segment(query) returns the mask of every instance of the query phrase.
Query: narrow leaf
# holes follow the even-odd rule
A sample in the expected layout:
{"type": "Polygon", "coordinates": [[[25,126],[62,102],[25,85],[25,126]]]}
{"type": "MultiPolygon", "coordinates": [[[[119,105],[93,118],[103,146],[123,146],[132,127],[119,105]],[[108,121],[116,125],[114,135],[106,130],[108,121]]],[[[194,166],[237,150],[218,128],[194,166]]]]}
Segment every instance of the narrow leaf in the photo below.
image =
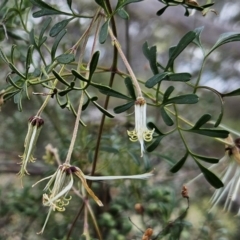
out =
{"type": "Polygon", "coordinates": [[[114,115],[113,115],[101,106],[95,101],[92,101],[93,104],[105,115],[110,118],[114,118],[114,115]]]}
{"type": "Polygon", "coordinates": [[[174,87],[173,86],[169,86],[165,92],[163,98],[163,104],[165,104],[165,103],[168,99],[171,94],[174,90],[174,87]]]}
{"type": "Polygon", "coordinates": [[[220,179],[213,173],[206,168],[202,165],[196,160],[195,161],[203,174],[206,179],[211,185],[217,189],[222,187],[224,186],[220,179]]]}
{"type": "Polygon", "coordinates": [[[145,42],[142,47],[143,54],[145,55],[145,56],[149,61],[150,66],[153,73],[155,75],[159,73],[157,65],[157,50],[156,46],[152,46],[151,48],[148,47],[148,43],[146,42],[145,42]]]}
{"type": "Polygon", "coordinates": [[[186,161],[189,154],[187,151],[184,156],[170,169],[170,172],[175,173],[177,172],[182,168],[186,161]]]}
{"type": "Polygon", "coordinates": [[[0,47],[0,58],[6,63],[10,62],[9,61],[4,53],[0,47]]]}
{"type": "Polygon", "coordinates": [[[126,77],[124,81],[127,89],[128,89],[128,91],[130,95],[133,99],[137,99],[136,98],[134,87],[132,81],[130,77],[126,77]]]}
{"type": "Polygon", "coordinates": [[[72,5],[72,0],[67,0],[68,7],[71,9],[72,5]]]}
{"type": "Polygon", "coordinates": [[[167,113],[164,108],[165,107],[161,107],[160,110],[161,115],[166,125],[171,126],[174,124],[173,120],[172,119],[167,113]]]}
{"type": "Polygon", "coordinates": [[[121,93],[114,90],[107,86],[94,83],[91,83],[91,85],[99,89],[100,92],[106,95],[111,96],[118,98],[119,98],[132,101],[133,99],[121,93]]]}
{"type": "Polygon", "coordinates": [[[57,36],[54,42],[51,50],[51,54],[52,60],[54,60],[57,48],[62,38],[63,38],[67,31],[66,30],[62,30],[57,36]]]}
{"type": "Polygon", "coordinates": [[[71,17],[70,19],[66,19],[59,22],[54,25],[51,29],[49,35],[52,37],[54,37],[65,28],[72,19],[71,17]]]}
{"type": "Polygon", "coordinates": [[[222,97],[228,97],[235,96],[239,96],[240,94],[240,88],[237,89],[231,92],[227,93],[221,94],[222,97]]]}
{"type": "Polygon", "coordinates": [[[171,104],[193,104],[197,103],[199,99],[197,95],[193,94],[185,94],[187,95],[183,95],[171,98],[166,101],[164,101],[164,105],[171,104]]]}
{"type": "Polygon", "coordinates": [[[147,123],[148,128],[153,129],[155,129],[155,132],[160,135],[164,135],[156,126],[154,123],[150,122],[147,123]]]}
{"type": "Polygon", "coordinates": [[[199,129],[200,128],[211,119],[211,115],[209,114],[204,114],[196,123],[192,129],[199,129]]]}
{"type": "MultiPolygon", "coordinates": [[[[39,43],[41,41],[46,30],[50,24],[52,20],[52,19],[53,18],[49,17],[45,19],[42,24],[42,28],[39,36],[39,43]]],[[[38,44],[39,46],[42,44],[38,44]]]]}
{"type": "Polygon", "coordinates": [[[62,64],[67,64],[72,62],[76,59],[75,58],[74,54],[62,54],[57,57],[56,58],[57,61],[62,64]]]}
{"type": "Polygon", "coordinates": [[[105,43],[106,39],[107,39],[108,33],[109,19],[102,25],[102,26],[99,33],[99,41],[101,44],[105,43]]]}
{"type": "Polygon", "coordinates": [[[217,158],[208,157],[196,154],[192,154],[193,156],[203,161],[213,164],[215,164],[219,162],[219,159],[217,158]]]}
{"type": "Polygon", "coordinates": [[[129,14],[122,8],[121,8],[117,10],[118,15],[123,19],[127,19],[125,20],[129,19],[129,14]]]}
{"type": "Polygon", "coordinates": [[[97,50],[93,55],[90,63],[89,72],[89,79],[91,79],[93,74],[95,71],[97,67],[98,62],[100,54],[99,50],[98,52],[97,50]]]}
{"type": "Polygon", "coordinates": [[[105,0],[95,0],[95,2],[105,10],[106,13],[107,11],[106,7],[105,4],[106,4],[105,0]]]}
{"type": "Polygon", "coordinates": [[[10,63],[8,63],[11,70],[22,78],[25,79],[27,78],[13,65],[13,64],[9,62],[10,63]]]}
{"type": "Polygon", "coordinates": [[[70,84],[62,78],[59,74],[60,73],[58,73],[54,70],[52,70],[53,75],[62,83],[67,86],[70,87],[70,84]]]}
{"type": "Polygon", "coordinates": [[[192,31],[189,32],[185,35],[183,37],[179,42],[176,47],[175,46],[173,53],[172,51],[171,57],[168,62],[166,68],[167,69],[172,65],[174,61],[185,48],[194,40],[196,36],[196,32],[192,31]]]}
{"type": "Polygon", "coordinates": [[[150,144],[150,145],[146,147],[147,152],[151,152],[155,150],[159,145],[161,141],[165,135],[161,135],[157,137],[155,141],[150,144]]]}
{"type": "Polygon", "coordinates": [[[74,76],[79,79],[85,82],[86,82],[90,81],[84,77],[79,73],[75,70],[73,68],[71,71],[74,76]]]}
{"type": "Polygon", "coordinates": [[[155,75],[146,81],[145,85],[147,88],[151,88],[155,86],[155,85],[159,83],[163,80],[167,78],[165,77],[170,73],[166,72],[163,72],[165,73],[160,73],[155,75]]]}
{"type": "Polygon", "coordinates": [[[131,101],[133,102],[129,102],[123,105],[116,107],[112,110],[114,110],[114,113],[118,114],[126,111],[132,107],[135,103],[135,101],[131,101]]]}
{"type": "Polygon", "coordinates": [[[168,5],[162,8],[163,9],[158,10],[156,14],[157,16],[161,16],[169,6],[168,5]]]}
{"type": "Polygon", "coordinates": [[[167,79],[165,80],[174,81],[186,82],[191,80],[191,74],[187,73],[172,73],[174,74],[169,74],[167,75],[167,79]]]}
{"type": "Polygon", "coordinates": [[[196,129],[184,130],[187,131],[195,133],[202,135],[208,136],[210,137],[223,138],[227,138],[229,134],[229,132],[225,130],[220,130],[212,129],[203,128],[199,129],[196,129]]]}
{"type": "Polygon", "coordinates": [[[220,36],[216,43],[214,45],[210,50],[208,54],[207,55],[207,56],[211,54],[214,50],[222,45],[227,43],[236,41],[240,41],[240,33],[232,32],[228,32],[230,33],[225,33],[221,35],[220,36]]]}

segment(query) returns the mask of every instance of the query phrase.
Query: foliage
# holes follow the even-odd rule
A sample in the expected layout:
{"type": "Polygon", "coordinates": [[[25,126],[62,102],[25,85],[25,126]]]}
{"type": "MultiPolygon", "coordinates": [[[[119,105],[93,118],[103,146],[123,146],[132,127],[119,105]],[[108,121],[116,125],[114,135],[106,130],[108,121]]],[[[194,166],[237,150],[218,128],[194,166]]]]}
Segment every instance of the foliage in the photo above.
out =
{"type": "MultiPolygon", "coordinates": [[[[81,4],[68,0],[62,6],[40,0],[22,1],[2,1],[0,8],[0,63],[4,70],[0,87],[0,104],[4,113],[13,101],[15,105],[11,111],[19,111],[16,124],[23,124],[19,119],[31,110],[35,112],[33,117],[29,116],[29,131],[22,125],[26,134],[25,143],[22,139],[25,150],[22,156],[20,175],[24,188],[16,192],[11,188],[1,199],[1,214],[6,215],[3,221],[11,222],[10,217],[22,216],[37,229],[40,224],[44,224],[41,234],[45,230],[49,239],[74,239],[81,234],[83,239],[140,239],[143,233],[134,230],[135,218],[143,232],[150,226],[154,230],[150,237],[143,235],[142,239],[189,239],[189,234],[198,232],[186,218],[190,205],[188,194],[180,196],[181,186],[173,182],[168,186],[158,186],[161,159],[169,163],[170,172],[164,173],[160,182],[164,177],[174,179],[178,171],[185,171],[190,166],[196,166],[210,185],[217,189],[225,186],[220,177],[209,168],[209,164],[218,165],[220,157],[213,152],[203,153],[196,148],[196,139],[203,139],[210,143],[214,141],[227,145],[230,155],[236,156],[234,149],[238,146],[236,142],[231,144],[226,140],[232,130],[222,127],[223,120],[226,115],[223,108],[225,99],[240,95],[239,87],[225,93],[207,86],[202,81],[207,61],[222,45],[240,41],[240,33],[232,32],[221,34],[209,50],[203,45],[201,36],[205,27],[199,27],[185,33],[175,46],[168,46],[168,59],[161,59],[156,45],[150,46],[148,39],[142,45],[142,54],[150,66],[151,76],[146,80],[142,77],[136,77],[131,65],[123,52],[120,41],[117,35],[119,16],[122,21],[130,21],[129,5],[142,4],[140,0],[118,0],[115,6],[108,0],[95,0],[88,12],[81,9],[81,4]],[[196,76],[178,66],[184,53],[192,49],[198,49],[203,56],[196,76]],[[45,222],[45,215],[39,213],[41,197],[40,186],[34,196],[30,187],[38,178],[33,175],[51,179],[44,189],[43,205],[50,208],[45,222]],[[127,115],[135,109],[135,127],[128,123],[126,127],[135,130],[127,131],[122,121],[117,120],[120,113],[127,115]],[[211,96],[217,97],[219,103],[201,109],[201,101],[208,101],[203,93],[204,89],[211,96]],[[109,67],[104,60],[104,48],[112,45],[113,56],[109,67]],[[117,180],[110,185],[105,182],[91,183],[95,175],[99,175],[95,180],[110,180],[119,175],[124,179],[128,176],[129,180],[117,180]],[[50,142],[59,147],[47,146],[45,155],[37,148],[42,139],[45,145],[50,142]],[[37,155],[44,156],[45,161],[39,166],[32,155],[36,146],[37,155]],[[168,150],[169,138],[179,142],[177,149],[168,150]],[[118,60],[123,60],[126,71],[120,71],[118,60]],[[39,127],[46,128],[43,139],[39,134],[39,127]],[[152,115],[147,123],[146,110],[147,106],[152,115]],[[81,181],[73,186],[73,174],[81,181]],[[96,207],[89,197],[93,198],[102,208],[96,207]],[[139,145],[128,141],[127,134],[132,142],[139,141],[141,148],[141,155],[139,145]],[[135,180],[152,176],[152,180],[135,180]],[[111,198],[110,189],[117,191],[111,198]],[[156,168],[154,177],[151,171],[156,168]],[[101,115],[94,121],[96,114],[101,115]],[[36,119],[41,120],[40,126],[36,119]],[[73,200],[68,194],[74,195],[73,200]],[[35,164],[34,170],[30,168],[35,164]],[[79,224],[81,228],[75,228],[79,224]]],[[[209,1],[201,6],[195,1],[169,1],[161,1],[166,6],[157,11],[157,15],[163,17],[167,8],[180,5],[185,8],[185,17],[190,15],[190,8],[206,14],[215,3],[209,1]]],[[[21,237],[33,234],[28,226],[24,225],[21,237]]],[[[17,129],[10,129],[7,134],[17,135],[17,129]]],[[[208,237],[201,229],[199,235],[208,237]]],[[[219,226],[213,226],[213,231],[217,230],[219,226]]],[[[22,225],[15,231],[21,232],[22,225]]],[[[20,152],[17,145],[16,151],[20,152]]]]}

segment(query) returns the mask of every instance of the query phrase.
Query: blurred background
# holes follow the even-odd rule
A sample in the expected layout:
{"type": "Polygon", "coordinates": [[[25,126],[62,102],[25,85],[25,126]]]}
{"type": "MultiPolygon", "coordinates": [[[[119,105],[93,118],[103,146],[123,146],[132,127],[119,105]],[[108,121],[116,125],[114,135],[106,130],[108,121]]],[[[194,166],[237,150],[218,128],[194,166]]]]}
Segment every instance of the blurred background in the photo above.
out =
{"type": "MultiPolygon", "coordinates": [[[[133,108],[127,113],[119,114],[113,119],[106,118],[96,173],[100,175],[128,175],[142,173],[155,169],[155,176],[147,181],[115,181],[94,183],[92,187],[104,204],[104,208],[97,208],[93,202],[95,212],[104,240],[141,239],[144,232],[149,226],[153,227],[155,239],[199,239],[234,240],[240,239],[239,220],[233,213],[224,213],[220,202],[215,213],[208,214],[210,198],[214,190],[204,178],[200,178],[189,187],[190,207],[185,218],[184,213],[188,207],[187,200],[181,197],[182,186],[201,173],[195,163],[189,159],[181,170],[173,175],[169,170],[184,154],[184,147],[178,135],[173,133],[162,140],[160,146],[151,153],[146,153],[144,157],[140,157],[138,143],[129,142],[126,130],[134,128],[134,119],[133,108]]],[[[44,223],[48,209],[43,207],[41,201],[44,182],[32,188],[36,181],[55,172],[57,165],[56,161],[46,161],[46,145],[51,144],[53,148],[57,148],[61,161],[65,160],[72,134],[75,118],[71,112],[58,106],[53,98],[42,115],[45,122],[38,140],[34,156],[38,160],[33,164],[29,164],[29,175],[23,178],[23,189],[17,175],[19,168],[20,156],[23,152],[23,147],[29,117],[34,116],[44,100],[43,96],[31,94],[43,90],[37,87],[30,89],[30,99],[23,99],[23,111],[19,112],[16,105],[12,99],[2,105],[0,115],[0,239],[14,240],[23,239],[65,239],[80,207],[82,200],[72,193],[73,198],[64,213],[52,213],[44,234],[36,235],[44,223]]],[[[204,48],[210,49],[222,33],[229,32],[240,32],[240,2],[235,0],[217,1],[212,7],[215,11],[202,16],[201,12],[192,12],[190,17],[184,16],[185,10],[182,6],[169,7],[160,17],[155,13],[165,5],[156,0],[146,0],[126,6],[130,17],[127,21],[116,16],[118,39],[137,77],[144,82],[152,76],[149,64],[142,52],[142,45],[147,41],[149,46],[157,45],[158,61],[165,65],[168,59],[168,50],[172,45],[176,45],[187,32],[199,27],[204,26],[201,38],[204,48]]],[[[213,88],[222,93],[229,92],[240,87],[239,75],[240,67],[240,42],[234,42],[222,46],[212,53],[205,65],[200,84],[213,88]]],[[[102,115],[94,106],[90,106],[81,116],[87,127],[81,126],[75,146],[72,163],[80,167],[87,175],[91,169],[100,120],[102,115]]],[[[0,10],[0,47],[9,57],[12,45],[16,43],[15,64],[22,68],[22,60],[29,43],[29,36],[22,28],[17,14],[4,23],[7,28],[8,40],[2,23],[5,12],[0,10]]],[[[195,122],[204,113],[210,113],[216,120],[220,110],[219,101],[215,95],[205,90],[197,90],[200,100],[197,106],[181,106],[180,111],[186,119],[195,122]]],[[[196,82],[203,57],[201,52],[195,45],[191,45],[180,55],[175,64],[175,72],[189,72],[192,76],[192,81],[196,82]]],[[[189,147],[195,152],[208,156],[223,158],[226,149],[223,144],[206,137],[192,135],[186,137],[189,147]]],[[[239,96],[225,98],[223,124],[240,133],[239,118],[239,96]]],[[[67,27],[68,33],[61,43],[62,52],[72,47],[88,25],[89,19],[72,20],[67,27]]],[[[113,51],[110,37],[105,44],[97,44],[100,53],[100,66],[111,67],[113,51]]],[[[73,9],[80,14],[92,15],[99,6],[93,1],[82,0],[72,2],[73,9]]],[[[32,6],[31,1],[20,1],[29,13],[28,28],[37,31],[44,18],[32,18],[32,14],[37,8],[32,6]]],[[[148,107],[148,121],[155,122],[157,126],[165,132],[170,129],[164,123],[155,108],[148,107]]],[[[0,60],[0,91],[7,86],[6,78],[10,70],[4,61],[0,60]]],[[[83,218],[80,216],[70,239],[80,239],[83,227],[83,218]]],[[[108,85],[110,73],[94,74],[94,81],[108,85]]],[[[126,93],[122,78],[116,77],[113,88],[126,93]]],[[[67,11],[66,1],[47,1],[57,8],[67,11]]],[[[109,108],[110,112],[124,101],[111,97],[109,108]]],[[[99,104],[103,105],[106,96],[93,89],[91,94],[99,96],[99,104]]],[[[84,61],[88,60],[93,39],[90,37],[84,61]]],[[[54,16],[51,25],[66,18],[65,16],[54,16]]],[[[186,92],[186,86],[175,84],[179,92],[186,92]]],[[[119,58],[119,69],[123,72],[127,71],[119,58]]],[[[8,1],[7,8],[14,8],[14,1],[8,1]]],[[[90,221],[91,236],[97,238],[90,221]]],[[[79,96],[77,95],[71,97],[77,104],[79,96]]],[[[200,6],[207,2],[198,0],[200,6]]],[[[33,60],[37,65],[37,53],[33,60]]],[[[48,44],[53,41],[48,35],[48,44]]],[[[114,7],[117,1],[110,1],[114,7]]],[[[46,53],[46,61],[50,61],[49,57],[46,53]]]]}

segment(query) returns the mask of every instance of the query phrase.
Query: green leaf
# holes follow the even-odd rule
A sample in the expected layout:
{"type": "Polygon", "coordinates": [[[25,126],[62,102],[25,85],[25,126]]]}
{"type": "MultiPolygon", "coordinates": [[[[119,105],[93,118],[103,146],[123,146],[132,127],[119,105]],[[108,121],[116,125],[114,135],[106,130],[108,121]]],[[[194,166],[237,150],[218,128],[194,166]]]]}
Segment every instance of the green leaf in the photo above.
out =
{"type": "Polygon", "coordinates": [[[199,129],[201,127],[211,119],[211,115],[209,114],[204,114],[196,123],[192,129],[199,129]]]}
{"type": "Polygon", "coordinates": [[[75,58],[74,54],[62,54],[58,56],[58,58],[57,56],[55,60],[59,61],[57,62],[63,64],[67,64],[72,62],[76,59],[75,58]]]}
{"type": "Polygon", "coordinates": [[[32,55],[33,45],[30,45],[27,52],[26,60],[26,64],[25,69],[26,67],[26,73],[25,74],[27,79],[28,73],[32,59],[32,55]]]}
{"type": "Polygon", "coordinates": [[[160,108],[160,112],[163,119],[166,125],[171,126],[174,124],[174,123],[171,117],[168,115],[163,106],[160,108]]]}
{"type": "Polygon", "coordinates": [[[190,81],[192,76],[190,75],[192,74],[186,73],[172,73],[167,75],[167,79],[166,80],[172,81],[176,81],[185,82],[190,81]]]}
{"type": "Polygon", "coordinates": [[[197,103],[199,99],[197,95],[193,94],[185,94],[187,95],[183,95],[171,98],[166,101],[164,101],[164,105],[171,104],[193,104],[197,103]]]}
{"type": "Polygon", "coordinates": [[[172,65],[174,61],[185,48],[194,40],[197,34],[196,32],[192,31],[189,32],[185,35],[183,37],[179,42],[177,46],[174,49],[171,54],[171,56],[167,64],[166,69],[166,70],[172,65]]]}
{"type": "Polygon", "coordinates": [[[187,131],[195,133],[202,135],[208,136],[210,137],[223,138],[227,138],[229,134],[229,132],[225,130],[210,129],[206,128],[203,128],[199,129],[194,129],[184,130],[187,131]]]}
{"type": "Polygon", "coordinates": [[[36,18],[47,15],[61,14],[68,15],[70,14],[63,12],[56,9],[44,2],[40,0],[30,0],[30,2],[34,5],[35,5],[42,9],[38,11],[33,13],[33,17],[36,18]]]}
{"type": "Polygon", "coordinates": [[[99,89],[100,92],[106,95],[114,97],[123,99],[132,101],[133,99],[121,93],[114,90],[107,86],[94,83],[91,83],[91,85],[99,89]]]}
{"type": "Polygon", "coordinates": [[[54,60],[57,48],[62,38],[63,38],[67,31],[66,30],[62,30],[57,36],[58,37],[56,37],[51,50],[51,54],[52,60],[54,60]]]}
{"type": "Polygon", "coordinates": [[[65,28],[68,24],[73,18],[69,18],[71,19],[66,19],[59,22],[54,25],[51,29],[49,35],[52,37],[54,37],[65,28]]]}
{"type": "Polygon", "coordinates": [[[71,71],[74,76],[79,79],[85,82],[89,82],[89,80],[84,77],[79,73],[75,70],[73,68],[71,71]]]}
{"type": "Polygon", "coordinates": [[[173,86],[169,86],[165,92],[163,96],[163,104],[165,104],[165,103],[168,99],[171,94],[174,90],[174,87],[173,86]]]}
{"type": "Polygon", "coordinates": [[[20,91],[15,95],[14,96],[14,103],[15,103],[18,105],[18,109],[21,113],[22,111],[22,96],[23,98],[22,93],[24,92],[20,91]]]}
{"type": "Polygon", "coordinates": [[[95,71],[97,67],[98,62],[100,54],[99,50],[98,52],[97,50],[93,55],[90,63],[89,72],[89,79],[91,79],[93,74],[95,71]]]}
{"type": "Polygon", "coordinates": [[[145,42],[142,47],[142,49],[143,53],[148,60],[150,64],[151,69],[154,75],[158,74],[159,73],[157,65],[157,50],[156,46],[152,46],[151,48],[148,47],[148,43],[146,42],[145,42]]]}
{"type": "Polygon", "coordinates": [[[106,40],[108,35],[108,30],[109,22],[110,20],[108,19],[102,26],[99,33],[99,41],[101,44],[105,43],[106,40]]]}
{"type": "Polygon", "coordinates": [[[200,27],[194,30],[196,32],[196,36],[194,40],[193,39],[193,43],[197,45],[199,47],[200,47],[204,55],[204,49],[201,42],[200,36],[204,28],[205,27],[200,27]]]}
{"type": "Polygon", "coordinates": [[[157,16],[161,16],[169,6],[168,5],[162,8],[163,9],[158,10],[156,14],[157,16]]]}
{"type": "Polygon", "coordinates": [[[151,88],[155,86],[155,85],[159,83],[163,80],[167,78],[165,77],[170,73],[166,72],[163,72],[165,73],[160,73],[155,75],[146,81],[145,85],[147,88],[151,88]]]}
{"type": "Polygon", "coordinates": [[[227,93],[221,94],[222,97],[228,97],[235,96],[239,96],[240,94],[240,88],[237,89],[231,92],[227,93]]]}
{"type": "Polygon", "coordinates": [[[116,9],[121,8],[129,4],[142,1],[144,0],[118,0],[118,5],[117,3],[116,9]]]}
{"type": "Polygon", "coordinates": [[[0,57],[4,62],[8,64],[9,60],[8,59],[0,47],[0,57]]]}
{"type": "Polygon", "coordinates": [[[95,101],[92,101],[93,104],[105,115],[110,118],[114,118],[114,115],[113,115],[101,106],[95,101]]]}
{"type": "Polygon", "coordinates": [[[200,155],[194,154],[192,153],[193,156],[203,161],[213,164],[215,164],[219,162],[219,159],[217,158],[208,157],[200,155]]]}
{"type": "Polygon", "coordinates": [[[41,25],[42,25],[42,28],[40,33],[39,38],[38,46],[43,45],[39,43],[42,42],[43,36],[46,30],[49,26],[52,20],[52,19],[53,18],[49,17],[45,19],[41,25]]]}
{"type": "Polygon", "coordinates": [[[133,99],[137,99],[136,98],[134,87],[132,81],[130,77],[126,77],[124,81],[125,84],[128,91],[130,95],[133,99]]]}
{"type": "Polygon", "coordinates": [[[217,176],[202,165],[196,160],[195,161],[203,174],[206,179],[211,185],[217,189],[223,187],[224,185],[221,181],[217,176]]]}
{"type": "Polygon", "coordinates": [[[118,15],[123,19],[127,19],[125,20],[129,19],[129,14],[122,8],[121,8],[117,10],[118,15]]]}
{"type": "Polygon", "coordinates": [[[214,125],[214,127],[218,127],[222,120],[224,112],[223,114],[223,109],[220,114],[219,115],[219,116],[214,125]]]}
{"type": "Polygon", "coordinates": [[[67,0],[68,7],[71,9],[72,5],[72,0],[67,0]]]}
{"type": "Polygon", "coordinates": [[[11,70],[22,78],[25,79],[27,78],[13,65],[13,64],[9,62],[10,63],[8,63],[11,70]]]}
{"type": "Polygon", "coordinates": [[[146,147],[147,152],[151,152],[155,150],[159,145],[161,141],[165,135],[161,135],[157,137],[155,141],[150,144],[150,145],[146,147]]]}
{"type": "Polygon", "coordinates": [[[66,81],[54,70],[52,70],[53,75],[62,83],[67,86],[70,87],[70,84],[66,81]]]}
{"type": "Polygon", "coordinates": [[[189,154],[188,151],[187,151],[183,157],[170,169],[170,172],[175,173],[177,172],[182,168],[186,161],[189,154]]]}
{"type": "Polygon", "coordinates": [[[148,128],[153,129],[155,129],[155,132],[160,135],[164,135],[156,126],[154,123],[150,122],[147,123],[148,128]]]}
{"type": "Polygon", "coordinates": [[[236,41],[240,41],[240,33],[232,32],[228,32],[230,33],[225,33],[221,35],[220,36],[216,43],[214,45],[210,50],[208,54],[205,56],[209,56],[214,50],[222,45],[227,43],[236,41]]]}
{"type": "Polygon", "coordinates": [[[105,10],[106,13],[107,11],[107,9],[105,5],[106,4],[105,0],[95,0],[95,2],[105,10]]]}
{"type": "Polygon", "coordinates": [[[11,85],[13,86],[17,89],[21,90],[23,88],[19,86],[11,79],[10,75],[7,76],[7,81],[10,82],[11,85]]]}
{"type": "Polygon", "coordinates": [[[34,31],[34,29],[32,29],[29,34],[30,42],[30,44],[34,45],[34,47],[38,48],[39,43],[38,42],[38,46],[35,40],[34,31]]]}
{"type": "Polygon", "coordinates": [[[114,110],[114,113],[118,114],[126,111],[130,108],[135,104],[135,101],[131,101],[133,102],[129,102],[123,105],[116,107],[112,110],[114,110]]]}

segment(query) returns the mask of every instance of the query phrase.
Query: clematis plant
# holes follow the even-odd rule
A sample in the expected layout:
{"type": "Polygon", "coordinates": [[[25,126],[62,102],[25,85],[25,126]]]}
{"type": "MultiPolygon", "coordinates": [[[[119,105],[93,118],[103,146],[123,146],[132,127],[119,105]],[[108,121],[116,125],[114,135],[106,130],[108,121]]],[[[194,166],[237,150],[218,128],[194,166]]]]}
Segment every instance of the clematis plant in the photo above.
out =
{"type": "Polygon", "coordinates": [[[70,165],[70,164],[65,163],[60,165],[57,170],[54,174],[40,180],[32,186],[33,187],[40,182],[45,180],[50,179],[44,189],[48,193],[44,193],[42,201],[43,205],[49,207],[49,211],[42,229],[38,234],[42,234],[43,233],[47,223],[50,215],[52,211],[58,211],[62,212],[65,211],[65,208],[69,203],[71,199],[71,196],[68,196],[69,192],[73,186],[74,182],[74,175],[79,179],[88,193],[94,200],[99,206],[104,206],[100,200],[94,193],[88,185],[86,180],[105,180],[128,179],[146,179],[152,176],[153,172],[146,173],[144,174],[125,176],[88,176],[83,173],[78,167],[70,165]]]}
{"type": "Polygon", "coordinates": [[[144,149],[144,141],[148,142],[152,141],[153,135],[155,129],[149,130],[146,125],[146,109],[147,105],[145,99],[142,97],[138,97],[135,103],[135,129],[131,131],[127,131],[130,141],[134,142],[138,141],[140,142],[141,150],[141,157],[143,157],[144,149]]]}

